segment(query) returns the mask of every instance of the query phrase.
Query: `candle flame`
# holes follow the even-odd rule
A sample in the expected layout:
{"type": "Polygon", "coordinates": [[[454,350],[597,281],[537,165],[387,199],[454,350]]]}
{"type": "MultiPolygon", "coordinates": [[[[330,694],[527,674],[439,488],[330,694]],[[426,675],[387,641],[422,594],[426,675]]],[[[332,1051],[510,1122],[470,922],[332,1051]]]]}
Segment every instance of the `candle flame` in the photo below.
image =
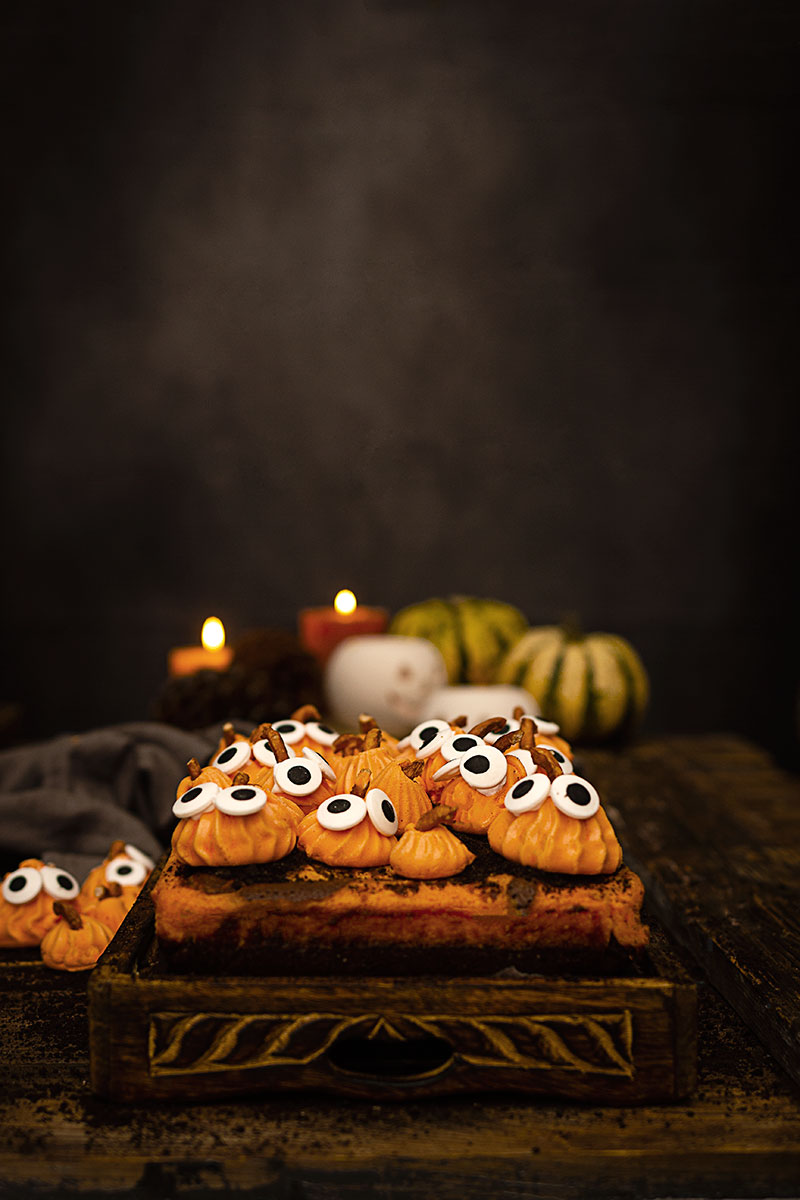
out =
{"type": "Polygon", "coordinates": [[[334,607],[337,612],[341,614],[351,614],[356,610],[357,604],[356,598],[353,592],[348,589],[342,589],[336,595],[334,599],[334,607]]]}
{"type": "Polygon", "coordinates": [[[223,648],[225,644],[225,630],[221,621],[216,617],[209,617],[205,621],[202,627],[201,636],[202,645],[207,650],[218,650],[223,648]]]}

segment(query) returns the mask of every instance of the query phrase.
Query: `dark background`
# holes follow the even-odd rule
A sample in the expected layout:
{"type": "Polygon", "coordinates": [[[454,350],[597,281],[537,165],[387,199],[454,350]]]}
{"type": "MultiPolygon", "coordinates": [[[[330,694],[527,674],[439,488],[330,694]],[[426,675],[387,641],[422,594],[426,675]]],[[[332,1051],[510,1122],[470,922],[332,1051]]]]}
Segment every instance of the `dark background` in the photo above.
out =
{"type": "Polygon", "coordinates": [[[792,433],[796,291],[790,250],[798,204],[788,182],[796,157],[797,5],[706,0],[611,0],[606,4],[385,1],[313,3],[26,3],[2,5],[5,307],[3,702],[20,707],[19,736],[33,737],[147,716],[171,646],[195,641],[207,613],[220,614],[233,636],[253,626],[293,626],[299,606],[327,602],[341,585],[391,610],[431,595],[466,592],[509,600],[537,624],[577,611],[586,626],[625,634],[640,649],[654,683],[650,730],[736,729],[752,733],[791,763],[797,756],[796,446],[792,433]]]}

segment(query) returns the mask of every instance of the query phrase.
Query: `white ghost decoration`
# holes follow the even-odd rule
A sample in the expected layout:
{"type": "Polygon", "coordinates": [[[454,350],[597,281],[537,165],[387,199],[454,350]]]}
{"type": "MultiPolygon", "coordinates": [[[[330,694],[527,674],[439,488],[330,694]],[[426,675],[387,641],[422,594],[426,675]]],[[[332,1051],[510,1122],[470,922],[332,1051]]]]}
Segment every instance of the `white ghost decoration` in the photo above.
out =
{"type": "Polygon", "coordinates": [[[428,639],[387,634],[349,637],[336,647],[326,665],[324,680],[328,703],[335,724],[342,729],[358,729],[358,716],[364,712],[373,717],[381,728],[395,736],[402,736],[428,714],[430,695],[447,684],[446,665],[439,650],[428,639]]]}

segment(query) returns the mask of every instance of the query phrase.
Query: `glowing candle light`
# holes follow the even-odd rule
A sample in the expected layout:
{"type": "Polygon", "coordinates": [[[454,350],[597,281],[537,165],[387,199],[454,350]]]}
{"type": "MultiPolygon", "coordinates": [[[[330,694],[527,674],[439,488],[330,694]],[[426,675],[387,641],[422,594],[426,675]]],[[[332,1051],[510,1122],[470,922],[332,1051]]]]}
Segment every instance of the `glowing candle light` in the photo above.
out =
{"type": "Polygon", "coordinates": [[[388,611],[382,608],[369,607],[359,604],[354,593],[349,589],[342,589],[336,595],[332,606],[302,609],[298,618],[298,631],[302,646],[324,664],[337,645],[347,638],[359,635],[384,633],[388,623],[388,611]]]}
{"type": "Polygon", "coordinates": [[[211,616],[204,621],[201,632],[201,645],[177,647],[170,651],[168,659],[168,667],[170,676],[182,676],[192,674],[203,669],[223,671],[229,667],[232,659],[232,650],[225,645],[225,628],[219,618],[211,616]]]}

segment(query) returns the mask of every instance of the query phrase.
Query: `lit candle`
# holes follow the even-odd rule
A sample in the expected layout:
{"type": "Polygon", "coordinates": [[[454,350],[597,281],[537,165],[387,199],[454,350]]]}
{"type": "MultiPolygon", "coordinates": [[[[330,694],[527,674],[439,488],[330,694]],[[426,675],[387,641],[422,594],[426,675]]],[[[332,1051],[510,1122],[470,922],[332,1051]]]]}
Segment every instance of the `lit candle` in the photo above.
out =
{"type": "Polygon", "coordinates": [[[358,635],[384,633],[388,623],[388,610],[358,604],[352,591],[345,589],[337,593],[332,607],[305,608],[299,613],[298,624],[299,637],[303,647],[324,664],[337,645],[347,638],[358,635]]]}
{"type": "Polygon", "coordinates": [[[224,672],[229,666],[232,659],[232,650],[225,645],[225,631],[222,622],[216,617],[210,617],[205,620],[201,632],[201,645],[172,648],[169,654],[168,663],[170,676],[183,676],[192,674],[202,669],[210,669],[224,672]]]}

